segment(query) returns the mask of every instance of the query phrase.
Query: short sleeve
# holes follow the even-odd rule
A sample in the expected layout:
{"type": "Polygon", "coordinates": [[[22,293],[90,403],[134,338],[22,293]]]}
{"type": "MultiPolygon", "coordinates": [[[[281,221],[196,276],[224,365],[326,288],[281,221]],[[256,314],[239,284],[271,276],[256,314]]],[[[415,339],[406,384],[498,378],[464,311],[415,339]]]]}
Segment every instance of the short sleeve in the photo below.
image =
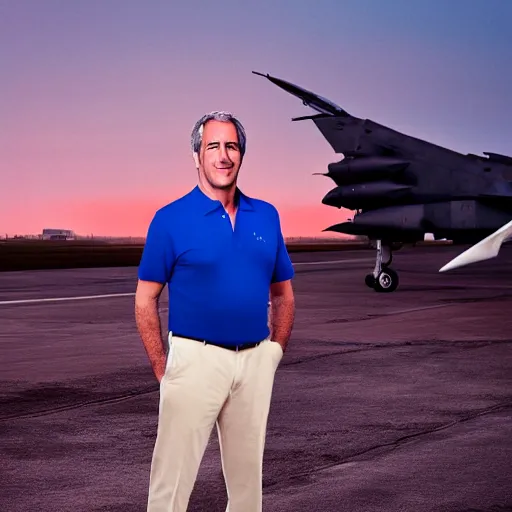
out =
{"type": "Polygon", "coordinates": [[[175,256],[173,248],[171,235],[164,221],[164,216],[158,211],[153,218],[148,229],[146,240],[138,270],[138,277],[142,280],[156,282],[164,284],[170,280],[171,273],[174,263],[175,256]]]}
{"type": "Polygon", "coordinates": [[[283,282],[294,277],[294,269],[287,250],[282,232],[278,211],[275,212],[276,217],[277,243],[276,259],[271,283],[283,282]]]}

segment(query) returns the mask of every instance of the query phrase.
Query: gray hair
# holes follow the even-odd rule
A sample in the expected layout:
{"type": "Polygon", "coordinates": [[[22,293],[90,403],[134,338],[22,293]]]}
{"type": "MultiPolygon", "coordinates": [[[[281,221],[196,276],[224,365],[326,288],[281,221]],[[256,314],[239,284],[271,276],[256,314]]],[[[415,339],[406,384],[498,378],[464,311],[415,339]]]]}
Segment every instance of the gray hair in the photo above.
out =
{"type": "Polygon", "coordinates": [[[209,120],[215,120],[225,122],[232,122],[236,128],[241,156],[244,156],[246,148],[246,135],[245,130],[242,124],[234,115],[229,112],[223,111],[213,111],[201,117],[194,125],[191,136],[191,145],[193,153],[199,153],[202,140],[202,137],[204,126],[209,120]]]}

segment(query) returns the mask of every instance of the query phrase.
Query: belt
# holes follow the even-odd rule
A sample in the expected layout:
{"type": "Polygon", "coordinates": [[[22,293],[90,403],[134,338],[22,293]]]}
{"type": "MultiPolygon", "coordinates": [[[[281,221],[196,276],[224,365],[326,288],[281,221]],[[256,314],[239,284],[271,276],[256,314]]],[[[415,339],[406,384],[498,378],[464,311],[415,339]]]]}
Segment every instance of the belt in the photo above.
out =
{"type": "Polygon", "coordinates": [[[172,331],[172,335],[178,337],[192,340],[200,342],[206,345],[211,345],[230,350],[238,352],[239,351],[244,350],[258,346],[262,341],[257,342],[240,344],[234,345],[230,345],[222,344],[200,338],[181,334],[172,331]]]}

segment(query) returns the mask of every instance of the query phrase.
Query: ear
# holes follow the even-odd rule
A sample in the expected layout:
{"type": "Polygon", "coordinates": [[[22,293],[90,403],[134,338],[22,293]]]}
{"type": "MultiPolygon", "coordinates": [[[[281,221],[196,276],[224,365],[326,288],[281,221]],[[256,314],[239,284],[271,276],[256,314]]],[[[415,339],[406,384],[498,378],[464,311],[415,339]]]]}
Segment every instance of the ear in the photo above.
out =
{"type": "Polygon", "coordinates": [[[199,169],[199,157],[197,152],[193,152],[193,157],[195,164],[196,168],[199,169]]]}

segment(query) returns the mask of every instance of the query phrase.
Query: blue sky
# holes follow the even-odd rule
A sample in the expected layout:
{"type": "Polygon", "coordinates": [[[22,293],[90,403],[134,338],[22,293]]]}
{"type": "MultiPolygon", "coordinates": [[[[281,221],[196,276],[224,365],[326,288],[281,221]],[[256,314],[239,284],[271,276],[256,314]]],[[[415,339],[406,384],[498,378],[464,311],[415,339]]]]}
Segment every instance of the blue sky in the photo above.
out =
{"type": "MultiPolygon", "coordinates": [[[[311,122],[291,123],[290,118],[311,113],[297,100],[250,71],[268,72],[321,94],[355,114],[461,152],[493,151],[512,155],[512,0],[383,1],[321,0],[182,2],[116,0],[0,1],[0,60],[3,78],[0,84],[0,153],[0,172],[4,187],[10,191],[0,205],[3,232],[38,232],[48,225],[74,228],[78,231],[110,234],[143,233],[153,210],[188,190],[196,181],[188,144],[192,123],[206,111],[225,108],[238,114],[248,131],[248,152],[240,179],[245,192],[272,201],[288,217],[299,208],[317,219],[308,225],[305,234],[315,234],[342,214],[319,203],[332,184],[313,172],[324,172],[327,164],[338,159],[311,122]]],[[[301,227],[288,223],[290,234],[301,227]]]]}

